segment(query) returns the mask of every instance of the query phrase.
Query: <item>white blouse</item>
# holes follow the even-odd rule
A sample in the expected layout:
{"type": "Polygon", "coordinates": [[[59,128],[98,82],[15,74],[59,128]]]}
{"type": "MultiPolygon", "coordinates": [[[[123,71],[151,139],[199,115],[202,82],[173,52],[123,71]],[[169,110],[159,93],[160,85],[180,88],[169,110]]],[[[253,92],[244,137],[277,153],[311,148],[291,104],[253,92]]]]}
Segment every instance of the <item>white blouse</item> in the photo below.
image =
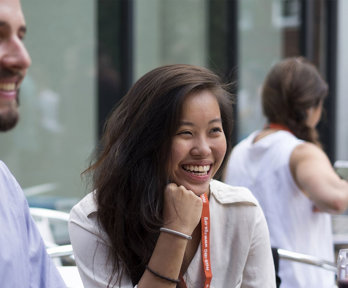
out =
{"type": "MultiPolygon", "coordinates": [[[[212,276],[211,287],[220,288],[225,287],[262,288],[269,288],[276,287],[273,261],[267,225],[262,211],[257,201],[252,195],[248,189],[240,187],[232,187],[213,179],[210,184],[211,196],[209,200],[210,214],[210,243],[212,276]]],[[[108,237],[97,221],[97,207],[93,191],[73,207],[70,216],[69,231],[76,262],[85,288],[106,288],[111,274],[111,267],[107,261],[110,246],[108,237]]],[[[184,276],[188,288],[203,287],[204,276],[200,244],[184,276]]],[[[134,288],[128,276],[122,278],[121,288],[134,288]]]]}

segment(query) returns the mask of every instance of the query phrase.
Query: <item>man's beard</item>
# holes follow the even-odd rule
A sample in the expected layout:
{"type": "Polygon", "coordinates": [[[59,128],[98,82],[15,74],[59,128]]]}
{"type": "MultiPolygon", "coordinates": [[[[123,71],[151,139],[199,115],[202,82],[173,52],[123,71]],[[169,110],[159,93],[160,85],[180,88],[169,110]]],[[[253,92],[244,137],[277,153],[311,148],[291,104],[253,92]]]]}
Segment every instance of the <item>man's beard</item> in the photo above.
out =
{"type": "MultiPolygon", "coordinates": [[[[3,109],[0,109],[0,128],[0,132],[4,132],[9,130],[15,127],[19,119],[19,113],[18,109],[19,103],[19,89],[17,92],[16,99],[16,103],[14,104],[9,104],[9,107],[5,107],[5,111],[1,111],[3,109]]],[[[18,72],[13,72],[7,69],[1,69],[1,66],[0,69],[0,79],[2,78],[11,77],[15,76],[20,75],[20,77],[24,77],[18,72]]]]}
{"type": "Polygon", "coordinates": [[[1,132],[5,132],[15,127],[19,119],[19,114],[18,110],[17,105],[15,107],[11,107],[6,111],[2,113],[1,111],[0,114],[0,130],[1,132]]]}

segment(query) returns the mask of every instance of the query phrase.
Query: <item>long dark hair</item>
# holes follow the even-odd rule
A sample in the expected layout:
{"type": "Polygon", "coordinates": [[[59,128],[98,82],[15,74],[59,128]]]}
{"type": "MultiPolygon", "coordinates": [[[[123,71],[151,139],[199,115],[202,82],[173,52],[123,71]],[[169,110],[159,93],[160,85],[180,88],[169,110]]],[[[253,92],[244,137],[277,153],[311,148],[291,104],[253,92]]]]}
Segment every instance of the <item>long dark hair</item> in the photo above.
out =
{"type": "MultiPolygon", "coordinates": [[[[93,187],[96,191],[96,199],[98,207],[98,219],[102,227],[106,232],[111,242],[110,259],[113,269],[113,274],[118,273],[118,282],[124,273],[129,274],[134,285],[139,281],[151,256],[163,222],[162,216],[163,204],[163,192],[167,183],[166,166],[170,152],[172,138],[179,123],[181,110],[184,99],[188,94],[207,89],[215,95],[219,103],[223,128],[226,137],[227,147],[227,156],[231,150],[232,124],[232,99],[225,86],[221,83],[220,78],[208,69],[190,65],[177,64],[160,67],[149,72],[139,79],[122,99],[107,121],[101,143],[101,147],[97,153],[95,162],[85,171],[93,173],[93,187]]],[[[225,158],[215,178],[220,175],[226,162],[225,158]]],[[[111,275],[109,285],[112,279],[111,275]]]]}
{"type": "Polygon", "coordinates": [[[319,137],[316,129],[307,126],[306,122],[307,118],[307,110],[312,107],[316,107],[324,101],[328,93],[328,85],[317,70],[315,66],[302,57],[294,57],[285,59],[274,65],[264,81],[262,93],[262,98],[263,114],[267,117],[269,122],[273,122],[287,126],[298,138],[314,143],[320,146],[319,137]]]}

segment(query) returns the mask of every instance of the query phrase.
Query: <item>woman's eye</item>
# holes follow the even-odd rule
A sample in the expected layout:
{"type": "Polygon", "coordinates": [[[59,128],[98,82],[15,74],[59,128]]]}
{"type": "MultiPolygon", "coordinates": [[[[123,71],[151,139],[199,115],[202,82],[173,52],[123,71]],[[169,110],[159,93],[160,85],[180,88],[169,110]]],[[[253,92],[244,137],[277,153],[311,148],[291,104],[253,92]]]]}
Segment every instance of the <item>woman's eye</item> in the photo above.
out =
{"type": "Polygon", "coordinates": [[[210,132],[215,133],[219,133],[223,131],[222,128],[218,127],[216,127],[210,130],[212,131],[210,132]]]}
{"type": "Polygon", "coordinates": [[[176,134],[179,135],[192,135],[192,132],[188,131],[180,131],[176,134]]]}

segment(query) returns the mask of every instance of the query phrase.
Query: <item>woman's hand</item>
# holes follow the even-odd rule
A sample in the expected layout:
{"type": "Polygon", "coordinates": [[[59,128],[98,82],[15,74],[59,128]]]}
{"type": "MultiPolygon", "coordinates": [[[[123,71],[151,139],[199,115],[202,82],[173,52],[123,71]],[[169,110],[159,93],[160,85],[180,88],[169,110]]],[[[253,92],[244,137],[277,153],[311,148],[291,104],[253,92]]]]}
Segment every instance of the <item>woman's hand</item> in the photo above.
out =
{"type": "Polygon", "coordinates": [[[183,185],[179,186],[174,183],[170,183],[165,187],[164,200],[164,227],[178,231],[186,234],[191,235],[193,231],[199,223],[202,212],[203,203],[200,197],[199,197],[190,190],[187,190],[183,185]]]}
{"type": "MultiPolygon", "coordinates": [[[[189,235],[191,235],[194,230],[199,223],[202,211],[203,205],[201,198],[194,194],[192,191],[188,190],[183,186],[179,186],[173,183],[169,183],[165,188],[164,195],[164,208],[163,215],[164,227],[189,235]]],[[[191,240],[169,233],[160,233],[154,250],[148,264],[151,269],[161,275],[174,279],[178,279],[187,247],[191,240]]],[[[150,287],[154,288],[161,287],[176,287],[176,283],[161,279],[148,270],[145,271],[138,284],[138,287],[150,287]]]]}

